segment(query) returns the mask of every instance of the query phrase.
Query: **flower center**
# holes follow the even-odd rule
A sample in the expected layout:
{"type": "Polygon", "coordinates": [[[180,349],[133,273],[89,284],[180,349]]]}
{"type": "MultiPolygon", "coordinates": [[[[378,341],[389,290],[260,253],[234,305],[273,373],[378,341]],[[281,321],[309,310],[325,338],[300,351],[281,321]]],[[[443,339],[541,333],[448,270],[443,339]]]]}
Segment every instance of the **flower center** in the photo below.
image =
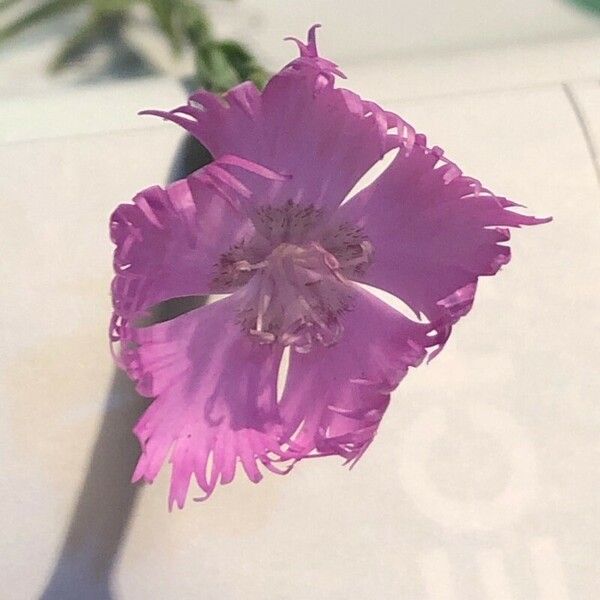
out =
{"type": "Polygon", "coordinates": [[[284,345],[293,345],[297,350],[308,352],[316,341],[328,346],[337,342],[342,330],[338,317],[350,307],[351,290],[336,258],[315,242],[303,246],[286,243],[279,244],[265,261],[256,266],[257,272],[246,288],[248,302],[241,315],[242,325],[250,334],[267,343],[277,341],[284,345]]]}
{"type": "Polygon", "coordinates": [[[309,352],[316,342],[326,346],[337,343],[343,330],[339,317],[352,307],[352,289],[350,279],[364,271],[369,264],[372,252],[371,245],[358,228],[345,224],[318,232],[315,226],[320,213],[310,206],[300,206],[290,203],[280,207],[262,207],[256,214],[255,222],[256,233],[252,239],[237,245],[221,256],[213,283],[224,292],[242,288],[243,307],[239,315],[241,326],[262,343],[279,343],[293,346],[298,352],[309,352]]]}

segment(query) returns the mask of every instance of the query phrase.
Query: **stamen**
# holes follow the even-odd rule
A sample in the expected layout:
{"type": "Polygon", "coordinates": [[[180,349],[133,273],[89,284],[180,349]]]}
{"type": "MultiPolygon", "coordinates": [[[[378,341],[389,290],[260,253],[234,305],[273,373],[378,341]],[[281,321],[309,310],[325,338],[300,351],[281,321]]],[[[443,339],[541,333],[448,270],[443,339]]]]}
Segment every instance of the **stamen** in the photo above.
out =
{"type": "Polygon", "coordinates": [[[364,235],[361,229],[349,223],[343,223],[337,227],[326,231],[321,238],[321,243],[326,250],[339,261],[339,270],[348,278],[353,278],[364,273],[372,261],[373,247],[371,243],[364,235]]]}
{"type": "Polygon", "coordinates": [[[316,208],[312,205],[304,205],[296,204],[291,199],[279,206],[273,206],[267,205],[258,207],[253,215],[252,220],[258,233],[275,243],[298,243],[305,240],[307,234],[313,229],[315,224],[322,216],[322,209],[316,208]]]}
{"type": "Polygon", "coordinates": [[[252,219],[257,232],[249,242],[241,242],[222,255],[216,267],[217,273],[213,281],[215,288],[230,291],[243,288],[243,308],[239,312],[239,322],[244,329],[261,343],[277,342],[303,353],[308,352],[317,344],[328,346],[335,344],[343,333],[340,317],[352,307],[352,289],[350,277],[362,273],[370,264],[373,251],[371,244],[357,227],[345,224],[323,231],[318,221],[322,216],[322,211],[311,206],[301,205],[289,201],[283,205],[258,207],[252,219]]]}
{"type": "Polygon", "coordinates": [[[219,261],[215,266],[216,274],[212,281],[213,289],[220,291],[232,291],[246,284],[252,278],[253,272],[264,268],[267,265],[263,258],[265,251],[256,244],[248,244],[244,240],[219,257],[219,261]]]}

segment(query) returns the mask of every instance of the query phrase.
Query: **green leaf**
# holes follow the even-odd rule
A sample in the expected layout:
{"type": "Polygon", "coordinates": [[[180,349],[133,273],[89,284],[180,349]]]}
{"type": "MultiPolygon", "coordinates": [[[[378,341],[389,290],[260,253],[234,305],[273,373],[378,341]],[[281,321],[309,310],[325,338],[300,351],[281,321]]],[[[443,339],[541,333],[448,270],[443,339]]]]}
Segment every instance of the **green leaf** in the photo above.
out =
{"type": "Polygon", "coordinates": [[[0,0],[0,11],[1,11],[8,8],[14,4],[23,0],[0,0]]]}
{"type": "Polygon", "coordinates": [[[222,92],[239,82],[237,74],[231,66],[220,49],[217,43],[211,42],[202,44],[196,48],[196,74],[199,85],[212,91],[222,92]]]}
{"type": "Polygon", "coordinates": [[[146,0],[156,17],[159,28],[167,38],[173,50],[176,55],[180,54],[183,41],[183,31],[180,22],[181,7],[177,3],[172,0],[146,0]]]}
{"type": "Polygon", "coordinates": [[[236,73],[239,81],[252,80],[259,88],[263,88],[268,78],[268,74],[258,63],[249,51],[244,46],[237,42],[229,40],[218,43],[224,55],[236,73]]]}
{"type": "Polygon", "coordinates": [[[138,0],[86,0],[91,3],[96,12],[105,15],[116,13],[121,13],[125,12],[138,3],[138,0]]]}
{"type": "Polygon", "coordinates": [[[199,49],[204,45],[210,42],[212,38],[209,24],[205,16],[199,8],[186,5],[184,9],[183,15],[185,26],[186,37],[194,49],[199,49]]]}
{"type": "Polygon", "coordinates": [[[56,73],[85,56],[99,40],[103,32],[103,27],[100,19],[97,15],[93,15],[75,34],[66,41],[50,65],[50,72],[56,73]]]}
{"type": "Polygon", "coordinates": [[[577,4],[593,12],[600,14],[600,0],[572,0],[577,4]]]}
{"type": "MultiPolygon", "coordinates": [[[[84,25],[67,39],[50,66],[52,72],[60,71],[89,52],[100,39],[114,45],[119,28],[125,26],[134,5],[144,4],[151,10],[156,26],[169,42],[175,54],[179,54],[184,45],[191,46],[196,60],[196,79],[198,84],[213,91],[223,91],[244,80],[252,80],[259,86],[263,86],[268,76],[250,52],[242,45],[234,41],[216,41],[205,12],[196,0],[44,0],[42,3],[0,30],[0,43],[5,40],[49,18],[63,15],[78,6],[85,5],[92,11],[84,25]]],[[[0,10],[7,8],[23,0],[0,0],[0,10]]]]}
{"type": "Polygon", "coordinates": [[[46,3],[18,18],[6,27],[0,29],[0,43],[10,38],[24,30],[48,18],[63,14],[78,5],[82,4],[87,0],[48,0],[46,3]]]}

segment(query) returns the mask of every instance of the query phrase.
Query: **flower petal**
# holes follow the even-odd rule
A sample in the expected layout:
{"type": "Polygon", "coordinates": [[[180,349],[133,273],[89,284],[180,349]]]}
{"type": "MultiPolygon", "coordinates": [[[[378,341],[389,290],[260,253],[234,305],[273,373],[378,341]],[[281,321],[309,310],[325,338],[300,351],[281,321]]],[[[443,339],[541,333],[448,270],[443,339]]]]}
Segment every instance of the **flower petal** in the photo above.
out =
{"type": "Polygon", "coordinates": [[[273,203],[290,201],[332,209],[339,205],[366,171],[393,147],[403,146],[410,150],[414,141],[414,130],[397,116],[345,89],[334,87],[335,76],[342,76],[336,65],[318,55],[313,27],[309,33],[309,44],[299,43],[301,56],[286,66],[270,80],[262,95],[250,81],[237,86],[222,97],[203,91],[197,92],[190,97],[188,105],[169,111],[143,111],[178,123],[204,143],[215,157],[231,154],[250,160],[276,172],[290,177],[274,188],[264,181],[268,194],[256,190],[255,198],[273,203]]]}
{"type": "Polygon", "coordinates": [[[279,459],[283,456],[278,441],[281,431],[277,407],[276,386],[282,347],[271,345],[259,345],[244,333],[237,322],[238,298],[236,294],[225,299],[187,313],[172,320],[144,328],[125,327],[122,361],[129,374],[137,383],[138,393],[155,399],[134,428],[143,450],[133,477],[134,482],[141,479],[152,483],[169,453],[172,471],[169,505],[183,506],[192,474],[207,497],[211,494],[218,482],[227,483],[233,480],[238,459],[250,480],[257,483],[262,476],[257,466],[257,460],[269,468],[273,459],[279,459]]]}
{"type": "MultiPolygon", "coordinates": [[[[204,180],[196,180],[193,198],[187,180],[176,181],[165,189],[155,186],[140,192],[133,200],[133,204],[122,204],[113,213],[110,223],[112,241],[116,244],[114,256],[115,277],[112,284],[113,302],[116,316],[125,319],[135,318],[162,301],[178,297],[216,292],[212,280],[215,275],[214,266],[219,256],[252,230],[252,223],[229,200],[222,189],[218,189],[207,174],[204,180]]],[[[223,167],[214,162],[196,173],[208,174],[223,167]]]]}
{"type": "Polygon", "coordinates": [[[390,393],[406,374],[410,366],[417,367],[426,355],[426,347],[433,343],[428,334],[430,327],[410,320],[362,288],[354,286],[354,308],[343,317],[344,332],[339,342],[330,348],[316,347],[307,354],[291,352],[289,372],[280,406],[286,436],[291,436],[290,449],[300,459],[308,456],[337,454],[353,462],[363,454],[375,435],[381,419],[389,403],[390,393]]]}
{"type": "Polygon", "coordinates": [[[450,333],[451,326],[471,308],[479,275],[493,275],[510,260],[510,249],[504,244],[510,237],[507,227],[539,224],[550,220],[521,215],[508,209],[517,205],[506,199],[495,196],[474,179],[463,176],[457,166],[443,158],[440,148],[427,149],[424,136],[418,136],[417,143],[408,155],[400,152],[387,169],[370,185],[341,207],[335,218],[359,226],[373,245],[373,261],[361,281],[394,294],[418,312],[425,314],[438,328],[440,349],[450,333]]]}

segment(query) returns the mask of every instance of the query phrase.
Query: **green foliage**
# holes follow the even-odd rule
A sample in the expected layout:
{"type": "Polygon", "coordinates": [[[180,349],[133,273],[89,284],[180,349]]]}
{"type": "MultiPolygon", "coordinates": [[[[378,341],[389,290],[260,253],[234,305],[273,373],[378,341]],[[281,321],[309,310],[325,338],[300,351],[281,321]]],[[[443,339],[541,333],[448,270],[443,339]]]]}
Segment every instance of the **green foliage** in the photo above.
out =
{"type": "Polygon", "coordinates": [[[589,10],[594,11],[598,14],[600,14],[600,0],[573,0],[575,3],[580,5],[589,10]]]}
{"type": "MultiPolygon", "coordinates": [[[[260,86],[264,85],[267,74],[248,50],[236,41],[215,39],[204,11],[194,0],[46,0],[45,2],[16,18],[7,25],[0,27],[0,44],[22,32],[51,18],[63,16],[77,9],[86,11],[83,23],[65,42],[50,64],[51,72],[57,72],[80,60],[98,44],[104,42],[115,44],[118,40],[123,41],[123,31],[132,17],[132,8],[137,5],[144,5],[150,10],[155,27],[168,41],[175,56],[179,55],[186,46],[192,49],[195,61],[195,84],[213,91],[223,91],[244,80],[251,80],[260,86]]],[[[24,0],[0,0],[0,12],[19,4],[24,0]]]]}
{"type": "MultiPolygon", "coordinates": [[[[0,43],[10,38],[24,30],[51,17],[65,13],[86,1],[84,0],[49,0],[21,16],[8,25],[0,29],[0,43]]],[[[14,3],[9,0],[5,0],[3,9],[14,3]]]]}

